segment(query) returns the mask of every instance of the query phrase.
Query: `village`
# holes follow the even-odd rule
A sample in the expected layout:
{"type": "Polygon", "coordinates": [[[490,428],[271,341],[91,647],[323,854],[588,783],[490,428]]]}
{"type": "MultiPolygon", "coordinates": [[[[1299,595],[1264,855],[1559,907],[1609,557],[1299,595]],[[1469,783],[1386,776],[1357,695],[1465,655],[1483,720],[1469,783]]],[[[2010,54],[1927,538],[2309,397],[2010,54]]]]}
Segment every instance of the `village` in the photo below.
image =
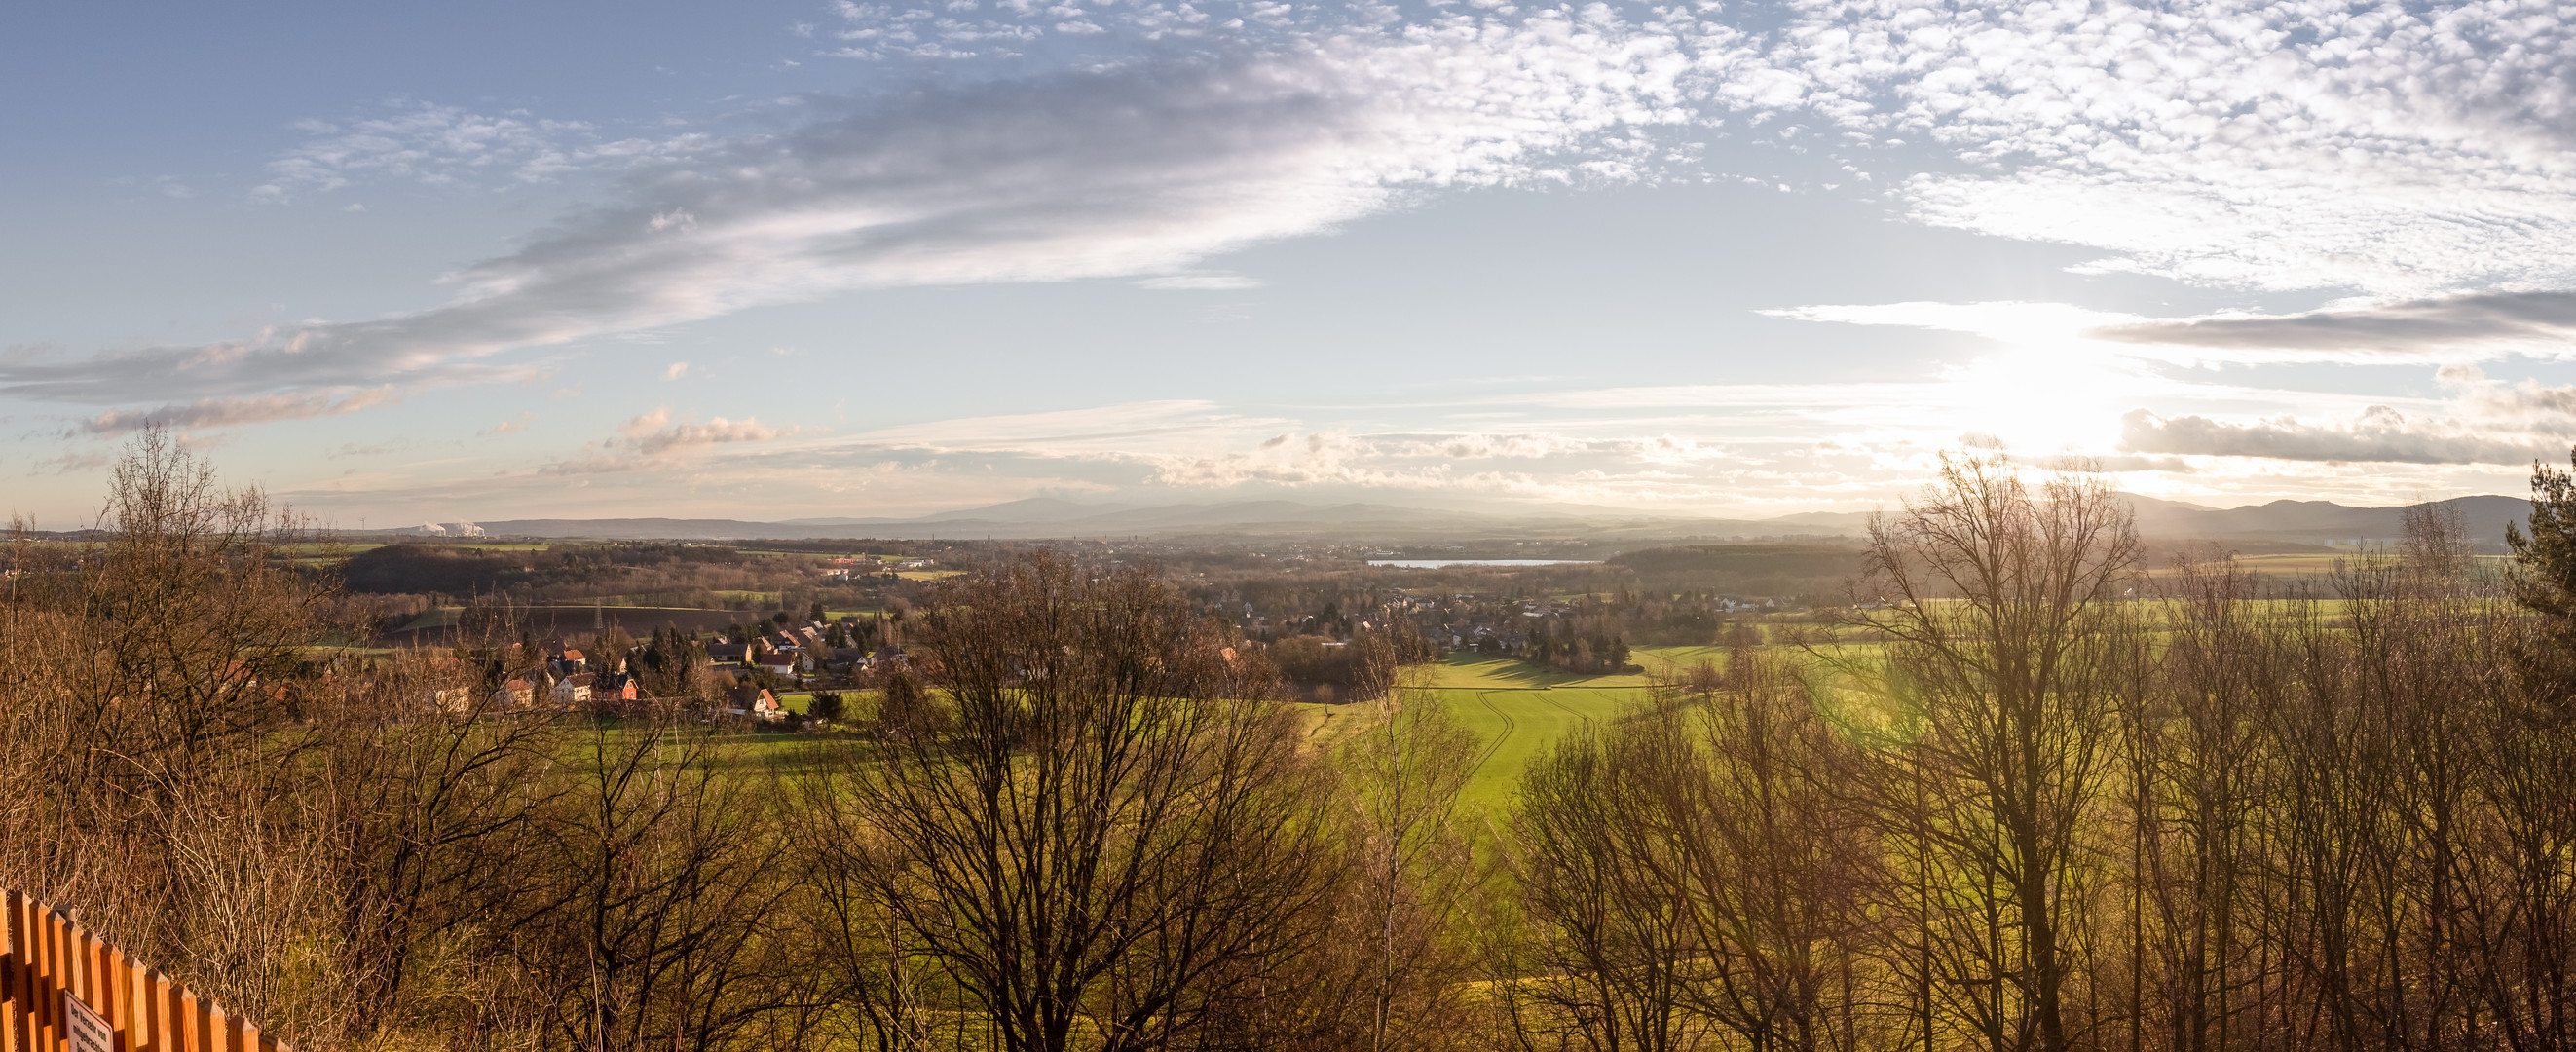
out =
{"type": "MultiPolygon", "coordinates": [[[[906,657],[900,645],[871,647],[854,644],[864,618],[850,614],[838,621],[785,624],[745,633],[750,639],[687,640],[699,650],[714,687],[720,716],[792,727],[808,725],[818,714],[793,710],[788,703],[800,693],[809,701],[819,693],[834,698],[826,707],[837,713],[837,691],[874,685],[871,673],[905,666],[906,657]]],[[[621,714],[650,698],[642,677],[631,665],[650,645],[633,642],[620,632],[600,637],[586,649],[558,637],[539,643],[528,657],[518,645],[502,649],[517,660],[489,695],[487,711],[518,712],[541,708],[608,715],[621,714]]],[[[472,695],[463,687],[439,691],[438,701],[453,712],[468,709],[472,695]]]]}

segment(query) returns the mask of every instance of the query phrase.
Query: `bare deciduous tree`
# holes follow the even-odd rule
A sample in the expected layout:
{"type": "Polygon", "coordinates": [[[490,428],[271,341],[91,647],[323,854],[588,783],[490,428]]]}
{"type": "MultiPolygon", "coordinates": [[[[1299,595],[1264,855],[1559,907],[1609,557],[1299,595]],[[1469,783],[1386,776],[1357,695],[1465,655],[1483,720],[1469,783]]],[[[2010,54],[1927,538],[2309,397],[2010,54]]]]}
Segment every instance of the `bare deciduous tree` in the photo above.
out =
{"type": "Polygon", "coordinates": [[[1860,623],[1887,635],[1887,683],[1922,712],[1920,754],[1930,770],[1932,819],[1895,823],[1926,833],[1951,870],[1944,903],[1925,908],[1965,927],[1948,942],[1957,949],[1947,976],[1982,1042],[1992,1049],[2069,1049],[2087,1021],[2068,1021],[2068,986],[2082,974],[2072,954],[2088,940],[2080,928],[2089,917],[2086,836],[2092,831],[2109,762],[2115,698],[2109,676],[2121,598],[2132,591],[2141,553],[2131,514],[2098,479],[2060,475],[2033,489],[2008,463],[1994,459],[1945,459],[1938,481],[1900,517],[1872,521],[1859,597],[1881,601],[1860,623]]]}
{"type": "Polygon", "coordinates": [[[871,850],[847,852],[906,943],[933,957],[1007,1050],[1221,1046],[1266,990],[1293,985],[1291,966],[1322,933],[1334,870],[1328,772],[1300,752],[1293,715],[1262,697],[1276,677],[1193,616],[1156,577],[1132,569],[1098,576],[1044,554],[965,581],[918,618],[915,640],[935,658],[927,696],[873,753],[838,772],[858,824],[877,839],[871,850]]]}
{"type": "MultiPolygon", "coordinates": [[[[1358,812],[1362,910],[1374,922],[1375,959],[1372,978],[1370,1048],[1419,1047],[1427,1041],[1405,1033],[1443,1024],[1449,1015],[1438,1007],[1451,999],[1459,979],[1442,942],[1479,876],[1473,855],[1455,823],[1458,797],[1473,769],[1480,742],[1451,719],[1445,701],[1429,690],[1386,690],[1371,704],[1373,724],[1345,740],[1342,753],[1358,812]]],[[[1391,653],[1384,676],[1393,676],[1391,653]]]]}

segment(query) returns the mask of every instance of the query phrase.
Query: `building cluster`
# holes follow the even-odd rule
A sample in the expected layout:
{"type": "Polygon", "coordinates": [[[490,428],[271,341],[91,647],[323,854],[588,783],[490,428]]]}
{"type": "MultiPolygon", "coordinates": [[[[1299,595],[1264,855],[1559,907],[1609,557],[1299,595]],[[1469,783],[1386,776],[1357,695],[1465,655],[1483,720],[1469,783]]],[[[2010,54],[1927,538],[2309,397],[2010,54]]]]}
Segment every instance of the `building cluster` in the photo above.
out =
{"type": "Polygon", "coordinates": [[[561,709],[609,706],[638,699],[638,684],[627,668],[626,655],[601,655],[603,667],[594,668],[592,656],[558,642],[542,647],[540,657],[532,666],[508,675],[490,698],[495,707],[515,710],[539,707],[540,703],[561,709]]]}
{"type": "MultiPolygon", "coordinates": [[[[857,676],[888,663],[900,663],[903,658],[901,646],[870,648],[846,644],[857,635],[817,621],[763,631],[743,642],[719,641],[707,645],[709,660],[718,667],[753,669],[799,682],[818,677],[857,676]]],[[[844,618],[844,630],[857,619],[844,618]]]]}

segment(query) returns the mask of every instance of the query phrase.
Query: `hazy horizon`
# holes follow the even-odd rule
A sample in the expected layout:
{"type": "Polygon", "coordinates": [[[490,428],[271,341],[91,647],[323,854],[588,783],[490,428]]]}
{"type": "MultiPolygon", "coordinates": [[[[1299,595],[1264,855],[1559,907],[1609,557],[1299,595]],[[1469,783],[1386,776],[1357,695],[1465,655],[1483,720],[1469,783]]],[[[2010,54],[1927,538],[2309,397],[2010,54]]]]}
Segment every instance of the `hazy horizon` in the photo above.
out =
{"type": "Polygon", "coordinates": [[[2124,491],[2224,508],[2288,497],[2366,506],[2525,490],[2532,459],[2560,464],[2576,434],[2576,41],[2547,6],[2512,2],[2429,11],[2397,5],[1591,4],[948,0],[945,4],[770,3],[172,10],[141,21],[81,6],[25,11],[1,45],[11,240],[0,338],[1,510],[55,529],[90,520],[116,450],[141,426],[167,426],[241,482],[340,526],[544,518],[913,518],[1035,496],[1139,505],[1273,499],[1469,509],[1570,504],[1746,519],[1887,505],[1921,485],[1943,449],[2096,457],[2124,491]]]}

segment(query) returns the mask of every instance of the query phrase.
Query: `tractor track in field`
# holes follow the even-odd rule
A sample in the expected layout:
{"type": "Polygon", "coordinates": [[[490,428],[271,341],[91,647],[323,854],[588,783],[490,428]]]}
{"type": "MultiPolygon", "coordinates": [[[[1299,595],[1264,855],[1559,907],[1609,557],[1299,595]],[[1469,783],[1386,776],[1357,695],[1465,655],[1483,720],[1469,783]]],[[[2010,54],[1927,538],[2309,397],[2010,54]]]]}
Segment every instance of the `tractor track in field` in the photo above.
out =
{"type": "Polygon", "coordinates": [[[1548,703],[1564,712],[1579,724],[1587,718],[1584,714],[1578,712],[1555,698],[1552,691],[1544,695],[1548,703]]]}
{"type": "Polygon", "coordinates": [[[1491,699],[1492,691],[1479,690],[1477,694],[1478,701],[1502,722],[1503,730],[1487,746],[1472,770],[1479,771],[1497,755],[1502,747],[1517,730],[1517,720],[1491,699]]]}

